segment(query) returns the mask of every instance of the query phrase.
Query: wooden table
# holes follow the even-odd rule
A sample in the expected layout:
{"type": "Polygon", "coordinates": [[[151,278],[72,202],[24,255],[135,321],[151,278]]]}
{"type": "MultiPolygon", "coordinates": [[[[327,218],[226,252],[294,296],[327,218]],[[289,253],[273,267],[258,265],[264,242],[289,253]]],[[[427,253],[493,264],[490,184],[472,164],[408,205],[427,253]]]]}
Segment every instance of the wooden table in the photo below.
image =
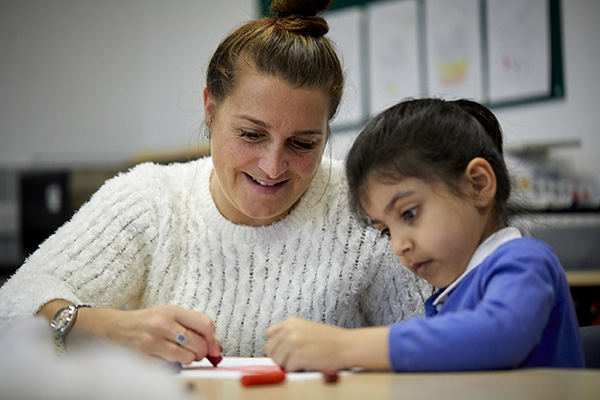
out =
{"type": "Polygon", "coordinates": [[[538,369],[524,369],[507,371],[451,373],[380,373],[364,372],[340,376],[337,383],[329,384],[320,379],[300,381],[292,381],[271,385],[244,387],[236,379],[185,379],[194,393],[204,399],[254,399],[277,400],[296,399],[300,400],[315,399],[360,399],[375,400],[382,399],[473,400],[518,400],[587,399],[600,400],[600,370],[538,369]]]}

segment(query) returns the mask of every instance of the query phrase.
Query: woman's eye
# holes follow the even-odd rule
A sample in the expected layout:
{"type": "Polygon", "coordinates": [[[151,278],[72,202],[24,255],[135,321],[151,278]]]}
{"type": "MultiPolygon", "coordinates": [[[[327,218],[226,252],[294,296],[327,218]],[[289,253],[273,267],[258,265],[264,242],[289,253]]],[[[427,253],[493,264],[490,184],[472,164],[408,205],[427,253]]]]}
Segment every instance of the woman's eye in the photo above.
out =
{"type": "Polygon", "coordinates": [[[401,217],[405,220],[412,220],[415,218],[416,218],[419,208],[420,207],[414,207],[402,213],[401,217]]]}
{"type": "Polygon", "coordinates": [[[242,138],[250,140],[256,140],[260,138],[260,135],[257,133],[245,131],[241,131],[240,136],[242,138]]]}
{"type": "Polygon", "coordinates": [[[292,144],[296,147],[301,149],[308,150],[313,149],[315,146],[315,142],[309,142],[298,140],[292,140],[292,144]]]}

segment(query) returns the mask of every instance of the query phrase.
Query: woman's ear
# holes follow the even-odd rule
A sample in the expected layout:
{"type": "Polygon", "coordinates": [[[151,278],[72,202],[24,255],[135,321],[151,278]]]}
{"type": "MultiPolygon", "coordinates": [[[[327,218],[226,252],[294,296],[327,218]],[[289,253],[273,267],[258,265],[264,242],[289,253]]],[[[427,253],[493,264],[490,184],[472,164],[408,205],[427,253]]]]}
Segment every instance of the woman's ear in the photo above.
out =
{"type": "Polygon", "coordinates": [[[214,100],[210,94],[209,93],[207,87],[205,87],[203,91],[204,106],[205,120],[208,121],[211,119],[214,113],[216,108],[216,104],[214,100]]]}
{"type": "Polygon", "coordinates": [[[488,161],[480,157],[476,157],[470,161],[465,170],[465,176],[468,181],[473,194],[476,206],[481,207],[487,207],[492,203],[495,197],[497,186],[496,177],[492,167],[488,161]]]}

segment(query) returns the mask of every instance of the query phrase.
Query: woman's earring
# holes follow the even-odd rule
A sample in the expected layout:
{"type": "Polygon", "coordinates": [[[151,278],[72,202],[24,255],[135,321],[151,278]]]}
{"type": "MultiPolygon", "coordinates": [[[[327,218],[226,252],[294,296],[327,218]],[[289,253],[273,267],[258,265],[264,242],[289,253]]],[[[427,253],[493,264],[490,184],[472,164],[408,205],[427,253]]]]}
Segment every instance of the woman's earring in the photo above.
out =
{"type": "Polygon", "coordinates": [[[210,140],[212,134],[212,130],[210,126],[205,124],[203,130],[203,135],[204,139],[209,140],[210,140]]]}
{"type": "Polygon", "coordinates": [[[211,139],[212,133],[212,129],[210,125],[211,125],[213,120],[211,117],[205,124],[203,130],[203,135],[204,139],[209,140],[211,139]]]}

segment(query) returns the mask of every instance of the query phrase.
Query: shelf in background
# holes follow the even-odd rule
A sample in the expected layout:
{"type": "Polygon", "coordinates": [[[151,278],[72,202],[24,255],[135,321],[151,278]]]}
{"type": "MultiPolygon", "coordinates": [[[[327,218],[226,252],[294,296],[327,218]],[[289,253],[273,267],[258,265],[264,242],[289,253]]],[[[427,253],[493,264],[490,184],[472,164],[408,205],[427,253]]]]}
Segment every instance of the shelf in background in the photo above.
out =
{"type": "MultiPolygon", "coordinates": [[[[600,269],[597,271],[592,271],[588,270],[584,271],[566,271],[567,279],[570,287],[581,287],[600,286],[600,269]]],[[[598,296],[600,299],[600,291],[598,296]]]]}

